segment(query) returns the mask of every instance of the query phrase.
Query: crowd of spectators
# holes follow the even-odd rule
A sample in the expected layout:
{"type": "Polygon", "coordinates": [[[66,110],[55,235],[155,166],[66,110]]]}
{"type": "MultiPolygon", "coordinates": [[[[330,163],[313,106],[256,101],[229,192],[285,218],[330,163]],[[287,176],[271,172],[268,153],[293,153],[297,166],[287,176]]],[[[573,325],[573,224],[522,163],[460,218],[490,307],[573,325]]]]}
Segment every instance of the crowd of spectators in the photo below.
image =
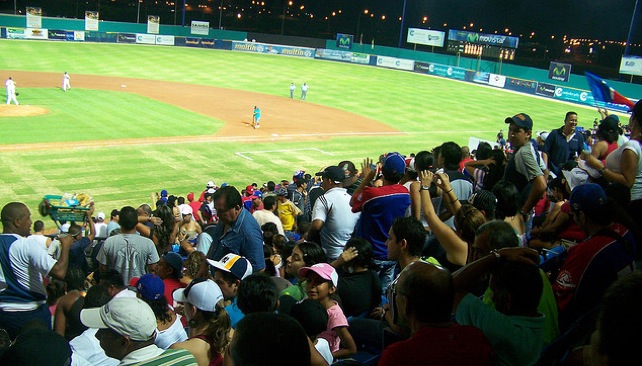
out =
{"type": "Polygon", "coordinates": [[[614,115],[600,109],[600,122],[584,130],[577,112],[567,112],[559,129],[536,132],[531,116],[521,112],[504,120],[496,142],[469,147],[449,141],[433,148],[406,155],[392,151],[359,162],[345,161],[319,169],[313,176],[297,169],[291,179],[249,184],[242,189],[209,181],[202,191],[179,193],[164,189],[150,201],[113,209],[108,218],[91,205],[83,221],[66,223],[55,236],[44,235],[42,221],[32,222],[30,209],[19,201],[6,204],[1,211],[0,262],[0,363],[44,365],[234,365],[254,364],[507,365],[621,365],[635,357],[635,332],[641,328],[640,259],[642,191],[642,102],[637,103],[626,126],[614,115]]]}

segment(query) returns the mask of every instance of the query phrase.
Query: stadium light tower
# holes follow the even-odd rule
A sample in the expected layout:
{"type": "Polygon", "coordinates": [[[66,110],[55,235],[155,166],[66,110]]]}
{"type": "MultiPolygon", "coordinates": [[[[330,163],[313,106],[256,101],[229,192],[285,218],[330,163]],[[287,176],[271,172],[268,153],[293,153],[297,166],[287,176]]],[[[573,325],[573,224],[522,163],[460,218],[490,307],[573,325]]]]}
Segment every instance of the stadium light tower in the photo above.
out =
{"type": "Polygon", "coordinates": [[[636,0],[634,11],[633,13],[626,44],[624,55],[628,56],[630,52],[630,46],[632,42],[633,33],[635,26],[636,20],[639,13],[639,2],[640,1],[636,0]]]}
{"type": "Polygon", "coordinates": [[[398,48],[402,48],[401,47],[403,36],[403,31],[404,27],[405,17],[406,10],[407,0],[404,0],[401,18],[401,22],[399,35],[398,48]]]}

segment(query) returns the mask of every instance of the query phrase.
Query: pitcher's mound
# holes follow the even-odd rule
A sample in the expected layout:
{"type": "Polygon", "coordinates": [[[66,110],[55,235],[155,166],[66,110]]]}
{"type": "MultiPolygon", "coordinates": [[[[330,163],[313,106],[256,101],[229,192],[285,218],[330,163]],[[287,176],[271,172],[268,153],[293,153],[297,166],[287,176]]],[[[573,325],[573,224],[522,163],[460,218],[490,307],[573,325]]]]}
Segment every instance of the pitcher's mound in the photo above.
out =
{"type": "Polygon", "coordinates": [[[48,109],[42,107],[27,105],[10,105],[2,104],[0,107],[0,118],[5,117],[18,117],[33,116],[44,115],[49,113],[48,109]]]}

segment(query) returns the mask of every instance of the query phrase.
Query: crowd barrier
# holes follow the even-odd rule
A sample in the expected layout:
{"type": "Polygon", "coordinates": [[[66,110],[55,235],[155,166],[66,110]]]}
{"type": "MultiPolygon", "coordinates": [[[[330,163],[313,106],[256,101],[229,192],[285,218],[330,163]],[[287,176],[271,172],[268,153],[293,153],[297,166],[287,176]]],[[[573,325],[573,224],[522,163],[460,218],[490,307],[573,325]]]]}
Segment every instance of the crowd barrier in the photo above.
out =
{"type": "Polygon", "coordinates": [[[373,66],[425,74],[483,85],[587,106],[598,106],[622,112],[629,111],[625,106],[595,101],[590,91],[538,81],[521,79],[489,72],[476,71],[444,64],[343,50],[303,47],[263,43],[251,41],[225,40],[213,38],[119,32],[75,31],[53,29],[2,27],[0,31],[0,37],[10,39],[42,40],[84,42],[100,42],[209,48],[233,51],[292,56],[296,57],[320,59],[373,66]]]}

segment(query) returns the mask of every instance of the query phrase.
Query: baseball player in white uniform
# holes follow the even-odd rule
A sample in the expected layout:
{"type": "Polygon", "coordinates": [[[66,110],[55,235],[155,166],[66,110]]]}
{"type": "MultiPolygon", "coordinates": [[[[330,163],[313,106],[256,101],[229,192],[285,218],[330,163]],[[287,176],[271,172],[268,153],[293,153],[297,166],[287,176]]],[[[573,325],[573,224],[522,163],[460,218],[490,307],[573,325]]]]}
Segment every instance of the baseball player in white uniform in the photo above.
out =
{"type": "Polygon", "coordinates": [[[70,75],[66,72],[64,72],[62,85],[62,89],[65,93],[67,89],[71,89],[70,82],[70,75]]]}
{"type": "Polygon", "coordinates": [[[14,105],[19,105],[19,103],[16,98],[15,86],[15,82],[13,81],[11,77],[9,77],[9,79],[5,82],[7,95],[7,99],[6,104],[9,105],[12,101],[16,104],[14,105]]]}
{"type": "Polygon", "coordinates": [[[294,83],[291,83],[290,88],[290,98],[292,99],[294,98],[294,94],[296,89],[296,87],[294,83]]]}
{"type": "Polygon", "coordinates": [[[300,98],[301,100],[305,100],[307,95],[307,90],[308,92],[309,86],[306,84],[308,83],[303,83],[303,85],[301,87],[301,94],[300,98]]]}

